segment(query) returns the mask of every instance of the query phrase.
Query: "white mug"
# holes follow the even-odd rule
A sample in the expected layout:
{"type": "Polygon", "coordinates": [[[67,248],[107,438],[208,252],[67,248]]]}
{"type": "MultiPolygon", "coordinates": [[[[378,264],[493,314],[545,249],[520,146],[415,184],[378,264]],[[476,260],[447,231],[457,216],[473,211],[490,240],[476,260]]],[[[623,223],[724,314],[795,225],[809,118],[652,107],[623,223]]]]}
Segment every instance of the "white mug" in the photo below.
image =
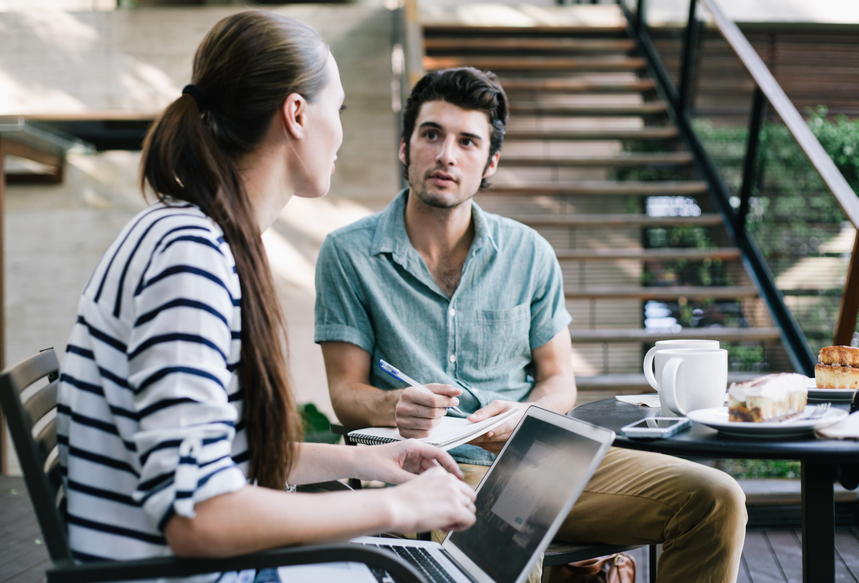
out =
{"type": "Polygon", "coordinates": [[[684,416],[690,411],[723,406],[727,388],[728,354],[726,349],[711,350],[703,349],[671,349],[658,351],[655,358],[657,371],[661,382],[660,399],[664,412],[684,416]]]}
{"type": "Polygon", "coordinates": [[[661,340],[656,342],[654,347],[646,353],[643,364],[643,371],[646,378],[652,388],[659,392],[660,388],[659,379],[654,374],[653,363],[656,353],[663,350],[680,349],[718,350],[720,346],[718,341],[714,340],[688,339],[677,339],[673,340],[661,340]]]}

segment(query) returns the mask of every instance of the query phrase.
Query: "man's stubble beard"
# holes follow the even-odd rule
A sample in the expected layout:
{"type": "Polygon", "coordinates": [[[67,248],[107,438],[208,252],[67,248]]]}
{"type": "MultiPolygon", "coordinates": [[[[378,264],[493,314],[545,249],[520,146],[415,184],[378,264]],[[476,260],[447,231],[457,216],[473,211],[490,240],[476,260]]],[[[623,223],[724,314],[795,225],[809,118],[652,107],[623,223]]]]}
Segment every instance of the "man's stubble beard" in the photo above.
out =
{"type": "MultiPolygon", "coordinates": [[[[452,203],[446,202],[440,197],[434,195],[427,191],[424,186],[429,179],[429,175],[437,169],[430,170],[421,181],[416,180],[417,177],[413,175],[412,167],[409,165],[407,168],[409,179],[409,189],[426,205],[433,208],[444,209],[453,209],[470,200],[479,192],[479,188],[473,193],[462,199],[452,203]]],[[[461,184],[457,182],[457,187],[461,184]]]]}

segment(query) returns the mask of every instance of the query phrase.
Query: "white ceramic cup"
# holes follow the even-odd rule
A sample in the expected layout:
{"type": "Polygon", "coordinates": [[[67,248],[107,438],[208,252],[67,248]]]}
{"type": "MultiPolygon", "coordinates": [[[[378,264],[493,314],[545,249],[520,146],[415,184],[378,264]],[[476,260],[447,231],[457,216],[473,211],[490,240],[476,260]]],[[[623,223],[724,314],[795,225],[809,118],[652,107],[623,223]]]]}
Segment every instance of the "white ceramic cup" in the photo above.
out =
{"type": "Polygon", "coordinates": [[[654,367],[653,362],[657,352],[664,350],[681,349],[718,350],[720,346],[718,341],[714,340],[688,339],[678,339],[676,340],[661,340],[656,342],[654,347],[649,350],[646,354],[643,363],[643,371],[646,378],[650,385],[658,392],[660,391],[660,385],[658,377],[654,373],[654,367]]]}
{"type": "Polygon", "coordinates": [[[728,354],[726,349],[711,350],[703,349],[670,349],[658,351],[655,358],[656,368],[661,383],[660,398],[663,408],[663,413],[685,416],[690,411],[723,406],[727,388],[728,354]]]}

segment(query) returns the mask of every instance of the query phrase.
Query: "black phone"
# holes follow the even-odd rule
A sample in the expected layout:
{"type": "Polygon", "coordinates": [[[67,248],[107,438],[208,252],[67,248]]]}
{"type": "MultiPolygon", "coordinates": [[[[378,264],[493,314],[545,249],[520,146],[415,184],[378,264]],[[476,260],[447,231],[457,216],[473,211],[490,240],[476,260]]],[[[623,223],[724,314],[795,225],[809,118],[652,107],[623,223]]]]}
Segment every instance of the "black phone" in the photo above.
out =
{"type": "Polygon", "coordinates": [[[855,411],[859,410],[859,390],[855,391],[849,411],[851,413],[855,412],[855,411]]]}

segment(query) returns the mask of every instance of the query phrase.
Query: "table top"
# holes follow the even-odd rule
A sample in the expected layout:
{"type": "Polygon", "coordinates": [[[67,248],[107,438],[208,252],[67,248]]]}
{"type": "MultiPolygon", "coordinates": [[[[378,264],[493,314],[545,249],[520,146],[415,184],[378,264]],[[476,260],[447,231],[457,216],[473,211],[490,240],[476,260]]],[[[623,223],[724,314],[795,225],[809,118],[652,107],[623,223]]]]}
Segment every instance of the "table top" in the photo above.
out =
{"type": "MultiPolygon", "coordinates": [[[[662,410],[656,408],[648,408],[622,402],[613,398],[581,405],[569,412],[568,416],[612,430],[617,434],[613,445],[620,447],[683,456],[694,456],[715,458],[762,459],[791,459],[833,462],[859,462],[859,441],[817,439],[812,433],[807,437],[796,437],[773,439],[728,436],[706,426],[694,422],[691,428],[666,439],[631,439],[620,434],[621,427],[648,417],[659,416],[662,410]]],[[[848,409],[850,404],[832,404],[833,407],[848,409]]]]}

